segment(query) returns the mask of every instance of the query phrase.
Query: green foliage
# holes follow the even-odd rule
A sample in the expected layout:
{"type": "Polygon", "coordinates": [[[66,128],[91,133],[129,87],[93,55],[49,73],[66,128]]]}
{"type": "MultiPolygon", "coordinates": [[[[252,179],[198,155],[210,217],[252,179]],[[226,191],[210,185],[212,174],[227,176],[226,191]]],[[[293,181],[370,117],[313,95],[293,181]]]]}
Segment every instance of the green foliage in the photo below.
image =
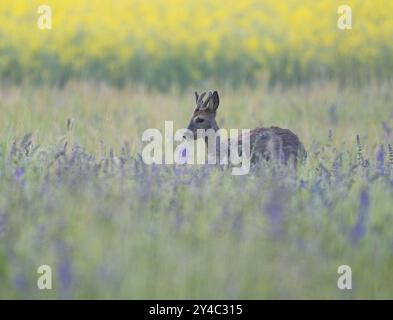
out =
{"type": "Polygon", "coordinates": [[[234,177],[229,171],[213,166],[146,166],[140,158],[142,130],[156,126],[161,128],[164,120],[174,118],[179,127],[186,124],[192,110],[193,97],[175,93],[164,95],[141,88],[120,90],[81,83],[61,90],[53,88],[12,87],[1,92],[3,105],[0,138],[0,298],[240,298],[251,299],[274,298],[391,298],[393,294],[393,254],[392,243],[393,171],[389,158],[388,144],[392,144],[390,111],[392,90],[389,84],[362,89],[346,88],[337,91],[334,85],[306,87],[268,92],[265,87],[255,94],[245,88],[223,94],[217,121],[231,128],[253,126],[259,117],[265,125],[280,125],[292,128],[306,144],[308,160],[295,172],[271,163],[264,163],[246,176],[234,177]],[[337,267],[343,264],[352,266],[353,291],[342,291],[337,288],[337,267]],[[53,290],[37,289],[37,268],[44,264],[52,266],[53,290]],[[128,139],[119,134],[123,129],[128,139]]]}

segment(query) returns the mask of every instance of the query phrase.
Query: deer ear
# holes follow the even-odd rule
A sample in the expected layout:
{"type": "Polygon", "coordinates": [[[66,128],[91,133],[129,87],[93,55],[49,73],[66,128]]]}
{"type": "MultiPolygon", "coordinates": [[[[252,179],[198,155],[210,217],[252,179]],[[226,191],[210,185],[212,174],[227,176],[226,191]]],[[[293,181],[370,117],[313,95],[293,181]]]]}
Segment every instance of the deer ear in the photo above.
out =
{"type": "Polygon", "coordinates": [[[215,111],[216,111],[219,105],[219,96],[217,91],[214,91],[211,98],[211,106],[214,112],[215,111]]]}
{"type": "Polygon", "coordinates": [[[196,90],[195,93],[196,103],[198,103],[198,100],[199,96],[196,90]]]}

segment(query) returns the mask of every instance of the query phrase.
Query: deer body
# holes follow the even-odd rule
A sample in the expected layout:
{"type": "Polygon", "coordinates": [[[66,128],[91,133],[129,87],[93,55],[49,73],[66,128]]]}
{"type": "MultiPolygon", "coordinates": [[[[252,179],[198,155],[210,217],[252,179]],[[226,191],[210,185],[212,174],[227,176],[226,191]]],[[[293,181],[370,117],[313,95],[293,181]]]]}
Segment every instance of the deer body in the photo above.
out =
{"type": "MultiPolygon", "coordinates": [[[[251,156],[251,163],[256,164],[262,160],[271,161],[275,160],[287,165],[291,159],[296,167],[298,160],[306,155],[305,149],[296,134],[289,130],[274,126],[267,128],[256,128],[250,131],[249,135],[251,156]]],[[[217,132],[219,129],[215,119],[217,110],[219,103],[218,91],[209,91],[206,99],[204,99],[207,93],[205,92],[200,95],[195,91],[196,103],[196,108],[187,129],[191,132],[193,139],[197,139],[197,129],[207,130],[212,129],[217,132]]],[[[215,152],[217,157],[220,157],[220,146],[224,143],[230,145],[230,141],[222,139],[218,134],[215,143],[215,147],[212,152],[215,152]]],[[[242,150],[242,134],[238,138],[239,153],[241,154],[242,150]]],[[[208,146],[211,141],[205,139],[208,150],[212,150],[208,146]]],[[[230,151],[229,147],[223,149],[230,151]]]]}

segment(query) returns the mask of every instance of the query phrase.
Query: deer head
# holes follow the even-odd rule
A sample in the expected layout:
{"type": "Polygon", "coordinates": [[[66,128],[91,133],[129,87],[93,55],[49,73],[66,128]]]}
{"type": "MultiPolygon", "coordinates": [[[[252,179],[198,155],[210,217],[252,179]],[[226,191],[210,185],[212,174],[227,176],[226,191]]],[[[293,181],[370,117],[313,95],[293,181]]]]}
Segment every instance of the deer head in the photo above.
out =
{"type": "Polygon", "coordinates": [[[209,91],[208,93],[204,92],[199,95],[196,91],[195,93],[196,107],[194,111],[190,122],[187,128],[192,134],[192,137],[184,136],[184,138],[193,139],[197,139],[197,130],[200,129],[205,130],[212,129],[216,131],[219,129],[215,119],[216,115],[216,111],[219,105],[219,96],[217,91],[209,91]]]}

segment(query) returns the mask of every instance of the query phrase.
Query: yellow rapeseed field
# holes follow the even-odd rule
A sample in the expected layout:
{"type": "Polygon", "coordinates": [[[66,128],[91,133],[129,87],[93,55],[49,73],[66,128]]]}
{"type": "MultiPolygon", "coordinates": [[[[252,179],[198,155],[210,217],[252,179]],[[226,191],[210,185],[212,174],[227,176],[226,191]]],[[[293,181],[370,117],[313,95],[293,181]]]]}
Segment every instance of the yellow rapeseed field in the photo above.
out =
{"type": "Polygon", "coordinates": [[[72,76],[89,77],[119,82],[129,79],[140,80],[153,84],[159,83],[199,81],[209,77],[241,81],[267,74],[274,80],[304,80],[316,76],[377,76],[390,75],[393,64],[393,0],[345,0],[352,10],[352,30],[341,30],[337,27],[338,7],[345,3],[337,0],[225,0],[49,0],[44,2],[52,8],[52,30],[41,30],[36,26],[40,14],[36,11],[43,1],[29,0],[0,0],[0,75],[7,79],[21,79],[27,75],[34,78],[54,80],[65,79],[72,76]]]}

